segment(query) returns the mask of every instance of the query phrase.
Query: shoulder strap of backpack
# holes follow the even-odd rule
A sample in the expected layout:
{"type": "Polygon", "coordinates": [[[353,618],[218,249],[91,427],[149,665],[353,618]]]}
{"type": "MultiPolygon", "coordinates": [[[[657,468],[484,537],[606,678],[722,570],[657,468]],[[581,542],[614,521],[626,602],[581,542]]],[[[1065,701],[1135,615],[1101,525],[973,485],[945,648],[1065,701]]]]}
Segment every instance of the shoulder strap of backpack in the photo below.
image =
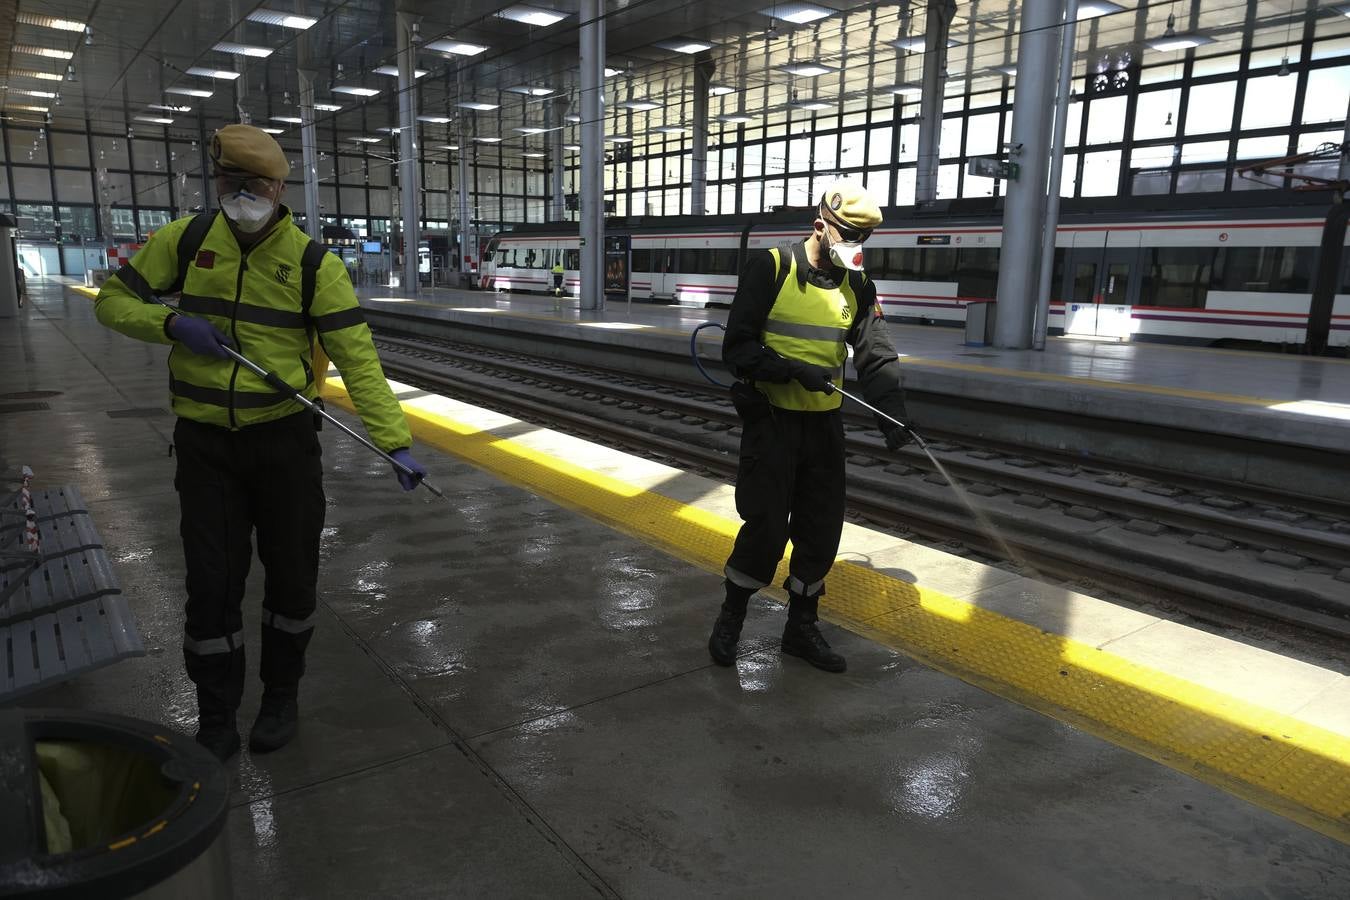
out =
{"type": "Polygon", "coordinates": [[[198,252],[214,221],[215,213],[202,212],[195,216],[180,236],[177,247],[178,266],[176,279],[164,293],[179,293],[183,290],[188,269],[198,252]]]}
{"type": "Polygon", "coordinates": [[[301,290],[302,312],[308,328],[310,320],[310,312],[313,302],[316,289],[318,273],[324,260],[326,251],[320,243],[310,239],[301,257],[301,290]]]}
{"type": "Polygon", "coordinates": [[[776,249],[776,253],[773,254],[775,259],[775,274],[774,297],[776,298],[794,268],[793,245],[789,244],[781,244],[776,249]]]}

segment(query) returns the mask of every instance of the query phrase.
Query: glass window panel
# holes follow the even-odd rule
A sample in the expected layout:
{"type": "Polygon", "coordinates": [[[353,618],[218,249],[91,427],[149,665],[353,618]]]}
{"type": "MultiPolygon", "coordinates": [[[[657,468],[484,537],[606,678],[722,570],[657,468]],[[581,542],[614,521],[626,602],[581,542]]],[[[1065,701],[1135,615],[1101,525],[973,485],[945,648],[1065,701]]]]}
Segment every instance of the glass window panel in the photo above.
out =
{"type": "Polygon", "coordinates": [[[8,139],[11,161],[17,163],[30,163],[36,165],[46,165],[48,161],[48,148],[44,133],[36,130],[16,128],[9,128],[8,133],[8,139]]]}
{"type": "MultiPolygon", "coordinates": [[[[12,197],[8,175],[4,168],[0,166],[0,199],[7,200],[11,199],[12,197]]],[[[5,206],[0,207],[0,211],[8,211],[8,204],[3,205],[5,206]]]]}
{"type": "Polygon", "coordinates": [[[1118,191],[1121,151],[1113,150],[1085,154],[1080,196],[1115,196],[1118,191]]]}
{"type": "Polygon", "coordinates": [[[56,166],[73,166],[88,169],[90,165],[88,143],[86,135],[82,132],[76,133],[56,131],[50,134],[52,161],[56,166]]]}
{"type": "Polygon", "coordinates": [[[781,174],[786,172],[787,160],[787,147],[785,141],[771,141],[765,144],[765,156],[762,170],[762,174],[781,174]]]}
{"type": "MultiPolygon", "coordinates": [[[[128,206],[132,205],[132,199],[131,176],[127,173],[106,172],[98,177],[98,186],[101,202],[108,205],[119,204],[128,206]]],[[[135,224],[128,220],[127,228],[132,228],[135,224]]]]}
{"type": "MultiPolygon", "coordinates": [[[[394,164],[389,161],[370,157],[367,161],[368,182],[372,186],[388,187],[392,185],[393,170],[394,164]]],[[[360,165],[355,165],[356,171],[361,172],[360,165]]],[[[358,160],[352,160],[353,163],[358,163],[358,160]]]]}
{"type": "Polygon", "coordinates": [[[993,155],[999,152],[999,114],[995,112],[973,116],[968,119],[965,153],[969,156],[993,155]]]}
{"type": "MultiPolygon", "coordinates": [[[[1065,146],[1070,148],[1079,146],[1080,140],[1083,106],[1082,102],[1070,100],[1066,118],[1066,131],[1065,146]]],[[[1010,134],[1012,115],[1007,116],[1008,132],[1010,134]]]]}
{"type": "Polygon", "coordinates": [[[361,187],[352,187],[342,186],[340,190],[340,199],[343,216],[365,216],[368,212],[365,189],[361,187]]]}
{"type": "MultiPolygon", "coordinates": [[[[811,153],[811,138],[794,138],[789,142],[788,163],[787,172],[808,172],[812,170],[811,153]]],[[[801,127],[809,130],[809,123],[801,123],[801,127]]]]}
{"type": "Polygon", "coordinates": [[[858,168],[867,164],[865,158],[869,133],[865,130],[842,133],[840,137],[841,146],[838,163],[838,168],[858,168]]]}
{"type": "Polygon", "coordinates": [[[12,169],[13,185],[15,197],[20,201],[25,200],[52,201],[51,182],[49,172],[46,168],[38,168],[14,165],[12,169]]]}
{"type": "Polygon", "coordinates": [[[423,185],[426,190],[434,190],[443,191],[449,188],[449,166],[431,161],[424,166],[423,175],[423,185]]]}
{"type": "MultiPolygon", "coordinates": [[[[951,117],[942,119],[940,138],[939,155],[941,159],[957,158],[961,156],[961,138],[964,119],[960,117],[951,117]]],[[[955,196],[954,192],[951,196],[955,196]]]]}
{"type": "Polygon", "coordinates": [[[911,167],[898,170],[896,174],[896,183],[895,206],[911,206],[915,204],[916,183],[917,173],[916,169],[911,167]]]}
{"type": "MultiPolygon", "coordinates": [[[[813,162],[809,171],[832,170],[839,166],[838,149],[838,135],[834,133],[815,136],[813,142],[813,162]]],[[[862,165],[861,159],[855,161],[855,165],[862,165]]]]}
{"type": "Polygon", "coordinates": [[[168,207],[171,203],[169,184],[166,178],[149,175],[139,175],[136,181],[137,204],[144,206],[157,206],[168,207]]]}
{"type": "Polygon", "coordinates": [[[1226,81],[1217,83],[1193,86],[1190,89],[1185,127],[1185,134],[1189,136],[1221,132],[1229,132],[1232,128],[1236,89],[1236,81],[1226,81]]]}
{"type": "Polygon", "coordinates": [[[790,179],[788,186],[786,197],[787,204],[793,206],[808,206],[812,204],[812,195],[809,176],[790,179]]]}
{"type": "Polygon", "coordinates": [[[85,203],[93,203],[92,177],[88,171],[76,171],[57,169],[55,173],[57,188],[57,199],[68,202],[85,203]]]}
{"type": "Polygon", "coordinates": [[[136,170],[144,172],[165,172],[167,168],[167,151],[164,142],[159,140],[134,139],[132,149],[132,153],[136,170]]]}
{"type": "Polygon", "coordinates": [[[1075,154],[1067,154],[1064,159],[1061,171],[1060,197],[1075,197],[1078,167],[1080,156],[1075,154]]]}
{"type": "MultiPolygon", "coordinates": [[[[1247,129],[1288,126],[1292,115],[1297,79],[1291,76],[1271,75],[1247,80],[1240,128],[1247,129]]],[[[1345,105],[1341,105],[1341,118],[1345,116],[1345,105]]]]}
{"type": "Polygon", "coordinates": [[[938,199],[954,198],[958,196],[961,166],[955,164],[939,165],[936,189],[936,195],[938,199]]]}
{"type": "Polygon", "coordinates": [[[863,177],[863,184],[878,202],[883,206],[889,194],[890,176],[890,169],[875,169],[867,172],[863,177]]]}
{"type": "Polygon", "coordinates": [[[153,232],[169,224],[171,217],[169,210],[142,209],[139,212],[139,236],[142,240],[147,237],[153,232]]]}
{"type": "Polygon", "coordinates": [[[1226,172],[1223,168],[1202,170],[1183,171],[1178,174],[1176,192],[1183,193],[1217,192],[1225,189],[1226,172]]]}
{"type": "Polygon", "coordinates": [[[98,236],[96,224],[95,210],[93,206],[63,206],[58,207],[61,220],[63,234],[68,237],[82,237],[86,240],[96,240],[98,236]]]}
{"type": "Polygon", "coordinates": [[[1001,105],[1002,101],[1002,90],[971,94],[969,107],[973,109],[992,107],[1001,105]]]}
{"type": "Polygon", "coordinates": [[[320,210],[321,215],[333,216],[338,214],[338,210],[336,196],[336,187],[325,185],[320,185],[318,191],[320,210]]]}
{"type": "Polygon", "coordinates": [[[1138,97],[1136,108],[1133,136],[1135,140],[1143,140],[1172,137],[1176,134],[1176,114],[1180,100],[1180,89],[1173,89],[1143,92],[1138,97]]]}
{"type": "Polygon", "coordinates": [[[741,212],[746,214],[753,213],[759,213],[763,211],[762,189],[763,190],[762,182],[754,181],[744,183],[741,188],[741,212]]]}
{"type": "Polygon", "coordinates": [[[1287,156],[1288,138],[1282,134],[1277,136],[1250,138],[1239,140],[1237,146],[1237,160],[1252,160],[1273,159],[1287,156]]]}
{"type": "Polygon", "coordinates": [[[1302,124],[1308,124],[1331,122],[1344,122],[1350,93],[1350,65],[1335,68],[1314,70],[1308,74],[1308,84],[1304,102],[1302,124]]]}
{"type": "Polygon", "coordinates": [[[784,205],[786,186],[783,179],[772,179],[766,181],[764,185],[763,206],[765,211],[784,205]]]}
{"type": "MultiPolygon", "coordinates": [[[[1314,49],[1311,55],[1311,59],[1316,60],[1326,59],[1350,55],[1350,37],[1339,37],[1326,40],[1320,40],[1314,45],[1314,49]]],[[[1325,28],[1337,28],[1341,23],[1334,17],[1328,16],[1322,18],[1319,23],[1319,31],[1325,28]]]]}
{"type": "Polygon", "coordinates": [[[1134,176],[1131,190],[1133,195],[1148,195],[1169,194],[1171,187],[1171,172],[1160,172],[1155,170],[1139,172],[1134,176]]]}
{"type": "Polygon", "coordinates": [[[54,210],[51,204],[32,204],[20,202],[16,204],[16,214],[19,220],[19,230],[25,237],[48,238],[55,238],[55,225],[54,210]]]}
{"type": "Polygon", "coordinates": [[[1172,248],[1144,248],[1142,252],[1142,277],[1139,301],[1141,305],[1169,307],[1203,308],[1211,280],[1211,274],[1217,249],[1209,247],[1176,247],[1172,248]]]}
{"type": "Polygon", "coordinates": [[[1087,145],[1092,146],[1122,141],[1127,99],[1125,95],[1094,99],[1090,105],[1087,135],[1087,145]]]}
{"type": "Polygon", "coordinates": [[[1239,54],[1226,54],[1228,55],[1200,58],[1196,59],[1193,66],[1193,77],[1198,78],[1208,76],[1232,73],[1238,71],[1240,59],[1239,54]]]}
{"type": "Polygon", "coordinates": [[[891,155],[892,141],[891,143],[892,129],[890,124],[878,127],[872,128],[868,134],[867,141],[867,164],[873,166],[890,164],[892,160],[891,155]]]}
{"type": "Polygon", "coordinates": [[[1305,133],[1299,137],[1296,152],[1300,153],[1309,152],[1326,143],[1332,143],[1341,144],[1343,136],[1343,131],[1338,130],[1334,131],[1328,131],[1305,133]]]}
{"type": "Polygon", "coordinates": [[[124,137],[101,135],[94,135],[94,164],[96,168],[104,168],[125,169],[129,168],[127,141],[124,137]]]}
{"type": "Polygon", "coordinates": [[[1181,160],[1183,164],[1203,162],[1222,161],[1227,159],[1229,142],[1225,141],[1192,142],[1183,146],[1181,160]]]}

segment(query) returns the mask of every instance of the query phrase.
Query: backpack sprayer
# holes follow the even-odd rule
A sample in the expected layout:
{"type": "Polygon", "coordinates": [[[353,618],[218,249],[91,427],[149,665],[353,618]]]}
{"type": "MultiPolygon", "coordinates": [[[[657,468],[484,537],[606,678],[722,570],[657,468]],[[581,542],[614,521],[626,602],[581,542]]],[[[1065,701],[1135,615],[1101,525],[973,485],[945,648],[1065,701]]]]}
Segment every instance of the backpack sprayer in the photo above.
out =
{"type": "MultiPolygon", "coordinates": [[[[445,495],[423,477],[376,446],[369,440],[328,413],[322,406],[311,401],[274,372],[269,372],[229,346],[221,344],[222,348],[235,362],[251,371],[274,389],[330,423],[356,441],[388,462],[398,471],[412,478],[439,498],[445,499],[445,495]]],[[[185,315],[160,299],[155,297],[155,302],[172,310],[178,315],[185,315]]]]}
{"type": "MultiPolygon", "coordinates": [[[[908,424],[885,413],[858,397],[827,381],[826,394],[838,393],[863,407],[877,416],[903,429],[914,441],[917,446],[927,454],[929,448],[918,433],[908,424]]],[[[726,331],[724,324],[713,321],[708,321],[696,326],[691,334],[690,345],[691,358],[699,371],[711,384],[728,389],[730,385],[720,382],[708,372],[697,352],[697,339],[699,331],[708,327],[716,327],[726,331]]]]}

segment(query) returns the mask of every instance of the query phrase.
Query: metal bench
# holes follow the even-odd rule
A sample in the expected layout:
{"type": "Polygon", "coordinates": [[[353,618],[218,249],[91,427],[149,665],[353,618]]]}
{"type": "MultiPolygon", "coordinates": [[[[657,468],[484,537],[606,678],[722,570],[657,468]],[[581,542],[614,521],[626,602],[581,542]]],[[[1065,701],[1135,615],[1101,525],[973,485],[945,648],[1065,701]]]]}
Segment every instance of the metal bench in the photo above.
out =
{"type": "Polygon", "coordinates": [[[0,663],[0,701],[6,701],[73,676],[145,652],[100,539],[78,490],[71,485],[40,492],[26,490],[31,471],[25,469],[25,487],[0,503],[0,663]]]}

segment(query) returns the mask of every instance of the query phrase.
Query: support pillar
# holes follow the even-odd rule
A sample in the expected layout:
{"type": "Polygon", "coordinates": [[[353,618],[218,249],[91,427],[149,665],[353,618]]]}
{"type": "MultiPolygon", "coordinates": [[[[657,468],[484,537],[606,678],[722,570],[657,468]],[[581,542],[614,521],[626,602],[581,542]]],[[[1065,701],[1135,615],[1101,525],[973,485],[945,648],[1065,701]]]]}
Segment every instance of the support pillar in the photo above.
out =
{"type": "Polygon", "coordinates": [[[705,53],[701,53],[694,67],[693,132],[691,164],[691,215],[702,216],[706,213],[709,92],[716,65],[705,53]]]}
{"type": "Polygon", "coordinates": [[[1022,8],[1013,115],[1010,158],[1020,166],[1020,177],[1009,181],[1004,213],[993,343],[998,348],[1027,349],[1032,343],[1040,253],[1044,230],[1045,194],[1049,162],[1050,113],[1052,109],[1058,30],[1063,8],[1063,0],[1026,0],[1022,8]]]}
{"type": "Polygon", "coordinates": [[[1043,350],[1047,333],[1050,296],[1053,285],[1054,262],[1067,122],[1067,112],[1070,96],[1076,39],[1078,0],[1067,0],[1062,35],[1053,140],[1052,144],[1044,229],[1032,345],[1034,349],[1043,350]]]}
{"type": "Polygon", "coordinates": [[[945,90],[947,45],[950,27],[956,8],[953,0],[930,0],[927,8],[923,76],[917,156],[916,189],[915,204],[922,204],[936,199],[943,103],[945,90]]]}
{"type": "Polygon", "coordinates": [[[322,242],[322,229],[319,206],[316,135],[314,119],[314,84],[317,74],[314,70],[300,67],[297,71],[298,78],[300,106],[304,200],[306,212],[306,232],[313,240],[322,242]]]}
{"type": "Polygon", "coordinates": [[[468,148],[465,134],[461,126],[457,164],[459,185],[458,198],[460,235],[459,239],[461,260],[460,265],[462,286],[473,287],[472,263],[477,260],[478,249],[472,237],[471,226],[471,206],[469,194],[469,183],[468,148]]]}
{"type": "Polygon", "coordinates": [[[399,110],[399,174],[403,240],[403,289],[415,293],[419,287],[418,264],[418,247],[420,236],[419,150],[417,140],[415,59],[416,49],[411,40],[412,25],[419,18],[404,12],[397,12],[399,110]]]}
{"type": "Polygon", "coordinates": [[[604,204],[604,104],[605,24],[603,18],[603,0],[581,0],[580,62],[581,138],[580,233],[581,237],[580,306],[582,310],[600,310],[604,308],[603,272],[604,204]]]}
{"type": "Polygon", "coordinates": [[[556,222],[564,221],[565,215],[563,181],[566,169],[564,149],[564,132],[566,123],[567,103],[564,99],[555,99],[546,104],[546,125],[553,130],[549,132],[550,160],[550,209],[548,220],[556,222]]]}

